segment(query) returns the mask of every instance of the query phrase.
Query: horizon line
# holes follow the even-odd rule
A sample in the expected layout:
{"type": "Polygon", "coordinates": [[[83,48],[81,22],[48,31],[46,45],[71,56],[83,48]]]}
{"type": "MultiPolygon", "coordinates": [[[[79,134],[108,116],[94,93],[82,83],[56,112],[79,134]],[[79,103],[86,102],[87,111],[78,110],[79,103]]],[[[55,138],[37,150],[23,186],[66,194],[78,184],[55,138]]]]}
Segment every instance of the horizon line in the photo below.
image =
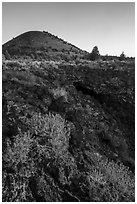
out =
{"type": "MultiPolygon", "coordinates": [[[[17,36],[13,37],[5,42],[2,42],[2,46],[10,41],[11,41],[21,35],[29,32],[46,32],[58,37],[59,38],[62,40],[67,42],[68,43],[69,43],[74,46],[77,47],[77,48],[82,50],[83,51],[87,51],[85,52],[91,53],[92,51],[91,49],[91,52],[90,52],[75,45],[70,42],[66,41],[68,40],[63,39],[57,35],[54,34],[46,30],[29,30],[27,31],[26,31],[16,35],[17,36]]],[[[99,54],[102,56],[107,56],[105,55],[109,56],[117,57],[121,56],[116,54],[114,55],[115,54],[111,54],[105,53],[107,54],[99,54]]],[[[121,53],[121,55],[123,51],[125,55],[125,56],[131,58],[135,58],[135,56],[128,56],[126,55],[124,49],[121,53]]],[[[97,46],[98,48],[98,45],[94,45],[97,46]]]]}

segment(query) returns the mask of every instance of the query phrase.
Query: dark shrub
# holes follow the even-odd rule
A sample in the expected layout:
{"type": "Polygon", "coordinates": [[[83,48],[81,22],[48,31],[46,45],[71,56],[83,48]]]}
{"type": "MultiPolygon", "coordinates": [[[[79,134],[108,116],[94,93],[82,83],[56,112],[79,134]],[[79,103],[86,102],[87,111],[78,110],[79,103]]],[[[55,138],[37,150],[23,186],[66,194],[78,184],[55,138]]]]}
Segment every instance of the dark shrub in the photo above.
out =
{"type": "Polygon", "coordinates": [[[100,54],[99,53],[98,47],[96,46],[95,46],[92,51],[88,56],[88,59],[93,61],[99,58],[100,54]]]}

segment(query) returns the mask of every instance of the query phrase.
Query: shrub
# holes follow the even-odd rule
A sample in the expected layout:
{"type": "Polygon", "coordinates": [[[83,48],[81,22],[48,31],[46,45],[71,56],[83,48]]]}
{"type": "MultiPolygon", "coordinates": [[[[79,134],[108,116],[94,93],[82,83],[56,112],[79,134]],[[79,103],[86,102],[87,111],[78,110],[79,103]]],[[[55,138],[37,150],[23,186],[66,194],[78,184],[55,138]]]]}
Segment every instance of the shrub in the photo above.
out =
{"type": "Polygon", "coordinates": [[[38,144],[41,143],[40,140],[44,142],[42,145],[44,149],[44,144],[46,144],[45,148],[49,149],[50,150],[52,149],[54,152],[56,156],[58,155],[62,156],[61,155],[64,156],[64,154],[62,155],[62,153],[66,151],[68,148],[69,135],[70,133],[66,126],[65,125],[65,120],[58,114],[55,115],[55,116],[51,114],[43,116],[40,114],[36,114],[30,119],[32,120],[28,120],[28,124],[29,124],[31,128],[32,134],[35,134],[38,138],[38,144]],[[45,139],[45,143],[43,139],[43,137],[45,139]]]}
{"type": "Polygon", "coordinates": [[[10,202],[24,202],[29,200],[33,200],[31,192],[28,185],[28,179],[34,174],[35,170],[33,161],[30,160],[29,156],[30,148],[31,150],[32,141],[30,133],[31,132],[23,133],[20,132],[14,139],[14,143],[13,146],[9,140],[7,140],[7,148],[4,155],[3,156],[3,162],[5,171],[3,171],[3,201],[10,202]],[[10,173],[7,171],[6,173],[6,169],[10,169],[10,173]]]}
{"type": "Polygon", "coordinates": [[[122,52],[119,58],[120,62],[121,61],[126,59],[125,53],[124,55],[124,52],[122,52]]]}
{"type": "Polygon", "coordinates": [[[33,197],[29,187],[28,186],[28,180],[24,179],[26,178],[21,178],[18,174],[14,174],[3,172],[3,178],[2,185],[3,183],[2,196],[2,201],[5,202],[22,202],[31,201],[35,201],[35,199],[33,197]]]}
{"type": "Polygon", "coordinates": [[[68,99],[68,95],[66,90],[64,90],[66,89],[62,87],[58,87],[49,91],[53,94],[53,95],[55,99],[57,99],[61,97],[64,97],[65,101],[69,100],[68,99]]]}
{"type": "Polygon", "coordinates": [[[132,176],[132,174],[129,169],[129,168],[125,166],[121,163],[116,163],[112,161],[110,162],[101,162],[102,168],[103,166],[106,172],[107,177],[108,175],[109,180],[115,184],[116,184],[117,188],[123,192],[124,193],[129,194],[131,194],[129,195],[134,194],[134,187],[135,183],[134,176],[132,176]]]}
{"type": "Polygon", "coordinates": [[[53,179],[48,175],[43,172],[45,171],[42,171],[42,174],[39,178],[38,176],[37,183],[38,189],[39,189],[38,193],[42,198],[43,196],[43,200],[47,202],[60,202],[62,201],[61,197],[59,193],[60,193],[57,186],[56,185],[54,181],[54,179],[53,179]]]}
{"type": "Polygon", "coordinates": [[[90,157],[91,161],[93,165],[92,165],[87,173],[87,180],[89,184],[89,191],[90,201],[112,202],[122,201],[133,201],[134,197],[135,197],[134,193],[135,187],[135,179],[133,174],[129,169],[129,168],[123,165],[123,164],[119,162],[110,161],[99,154],[97,153],[91,153],[87,152],[88,157],[90,157]]]}
{"type": "Polygon", "coordinates": [[[96,46],[95,46],[90,54],[89,53],[88,59],[93,61],[99,58],[100,54],[99,53],[98,47],[96,46]]]}
{"type": "Polygon", "coordinates": [[[113,191],[111,188],[111,192],[108,193],[112,196],[110,196],[110,199],[112,199],[112,201],[120,201],[122,198],[122,196],[126,198],[123,198],[129,201],[133,201],[132,199],[134,198],[135,182],[134,177],[128,168],[121,163],[116,163],[113,161],[109,161],[100,160],[99,163],[99,171],[94,171],[93,170],[92,174],[89,176],[93,178],[94,182],[96,181],[96,183],[101,184],[106,187],[106,192],[107,194],[109,190],[110,192],[110,183],[113,187],[113,191]],[[113,197],[113,194],[118,195],[114,198],[111,197],[113,197]],[[93,173],[94,172],[94,175],[93,173]]]}
{"type": "MultiPolygon", "coordinates": [[[[28,201],[32,199],[31,193],[29,185],[29,179],[35,176],[41,180],[43,173],[46,177],[46,171],[52,172],[52,178],[57,177],[56,178],[61,185],[70,184],[72,177],[77,173],[77,167],[75,163],[74,159],[68,150],[69,146],[70,128],[66,121],[58,114],[54,115],[49,113],[49,114],[43,116],[40,114],[35,114],[29,119],[25,118],[27,117],[22,118],[22,122],[28,126],[28,131],[23,133],[19,129],[19,134],[14,137],[14,141],[12,145],[8,139],[7,142],[6,151],[4,152],[3,157],[4,170],[3,175],[3,201],[28,201]],[[12,169],[11,174],[7,173],[7,169],[12,169]],[[9,177],[12,179],[9,181],[9,177]]],[[[44,184],[46,188],[47,184],[45,179],[44,184]]],[[[37,192],[42,188],[38,187],[37,192]]],[[[43,193],[43,195],[48,192],[43,193]]]]}
{"type": "Polygon", "coordinates": [[[17,170],[19,164],[24,164],[28,162],[28,154],[30,150],[32,142],[31,135],[30,137],[30,132],[22,133],[20,132],[15,138],[14,136],[14,141],[13,148],[11,143],[8,139],[7,142],[7,148],[6,153],[3,158],[3,162],[4,161],[6,162],[6,166],[12,167],[13,169],[17,170]]]}
{"type": "Polygon", "coordinates": [[[43,162],[53,168],[53,166],[58,168],[59,172],[59,179],[61,183],[65,182],[64,179],[65,179],[67,183],[73,175],[76,169],[76,165],[75,164],[74,159],[70,154],[68,150],[69,146],[70,131],[70,127],[64,119],[58,114],[54,115],[50,113],[44,116],[40,114],[34,114],[31,119],[30,119],[26,121],[29,126],[31,130],[31,134],[36,136],[35,140],[38,154],[39,161],[43,162]],[[65,173],[66,169],[69,169],[69,173],[66,179],[65,173]]]}

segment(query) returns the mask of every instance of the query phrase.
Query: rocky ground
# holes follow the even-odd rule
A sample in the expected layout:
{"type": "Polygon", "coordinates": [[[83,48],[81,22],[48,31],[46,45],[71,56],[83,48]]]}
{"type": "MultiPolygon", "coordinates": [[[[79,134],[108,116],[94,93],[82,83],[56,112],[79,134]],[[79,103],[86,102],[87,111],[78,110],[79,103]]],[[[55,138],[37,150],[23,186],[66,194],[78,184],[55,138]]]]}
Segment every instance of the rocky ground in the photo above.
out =
{"type": "Polygon", "coordinates": [[[135,198],[134,192],[135,178],[134,172],[135,168],[135,132],[134,134],[135,122],[135,103],[134,65],[127,62],[99,62],[91,63],[86,61],[73,63],[65,62],[43,61],[30,60],[3,60],[3,108],[2,106],[3,115],[3,202],[31,202],[35,201],[38,202],[91,202],[95,201],[108,202],[133,202],[135,198]]]}

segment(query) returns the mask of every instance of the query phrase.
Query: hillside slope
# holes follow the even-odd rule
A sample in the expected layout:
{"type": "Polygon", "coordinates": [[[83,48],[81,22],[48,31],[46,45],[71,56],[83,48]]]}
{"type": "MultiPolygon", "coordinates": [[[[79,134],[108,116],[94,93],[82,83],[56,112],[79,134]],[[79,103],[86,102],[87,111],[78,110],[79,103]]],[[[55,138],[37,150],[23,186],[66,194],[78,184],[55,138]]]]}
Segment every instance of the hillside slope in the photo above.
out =
{"type": "MultiPolygon", "coordinates": [[[[2,147],[3,152],[2,156],[3,187],[2,196],[3,202],[131,202],[135,202],[135,64],[134,60],[120,61],[97,61],[93,62],[83,59],[75,60],[68,62],[62,60],[62,55],[60,55],[60,60],[56,60],[55,56],[52,51],[48,51],[48,56],[55,60],[45,60],[41,54],[41,59],[21,58],[22,55],[16,55],[17,59],[11,57],[10,60],[3,59],[2,70],[2,130],[2,147]]],[[[36,35],[35,44],[31,44],[28,51],[25,47],[27,42],[35,38],[25,34],[26,39],[21,37],[22,41],[17,38],[14,40],[15,46],[12,45],[13,41],[6,45],[10,54],[19,48],[24,49],[27,57],[33,49],[40,51],[40,43],[43,39],[38,44],[37,39],[38,35],[47,35],[39,32],[36,35]]],[[[48,45],[52,47],[55,43],[48,45]]]]}
{"type": "Polygon", "coordinates": [[[24,33],[9,41],[2,46],[3,54],[4,54],[7,49],[8,52],[11,56],[16,55],[18,56],[23,55],[29,55],[34,54],[34,55],[42,53],[42,54],[50,52],[51,55],[51,52],[68,52],[66,53],[70,52],[72,54],[84,53],[85,52],[75,46],[47,32],[43,31],[44,32],[38,31],[30,31],[25,33],[24,33]]]}

